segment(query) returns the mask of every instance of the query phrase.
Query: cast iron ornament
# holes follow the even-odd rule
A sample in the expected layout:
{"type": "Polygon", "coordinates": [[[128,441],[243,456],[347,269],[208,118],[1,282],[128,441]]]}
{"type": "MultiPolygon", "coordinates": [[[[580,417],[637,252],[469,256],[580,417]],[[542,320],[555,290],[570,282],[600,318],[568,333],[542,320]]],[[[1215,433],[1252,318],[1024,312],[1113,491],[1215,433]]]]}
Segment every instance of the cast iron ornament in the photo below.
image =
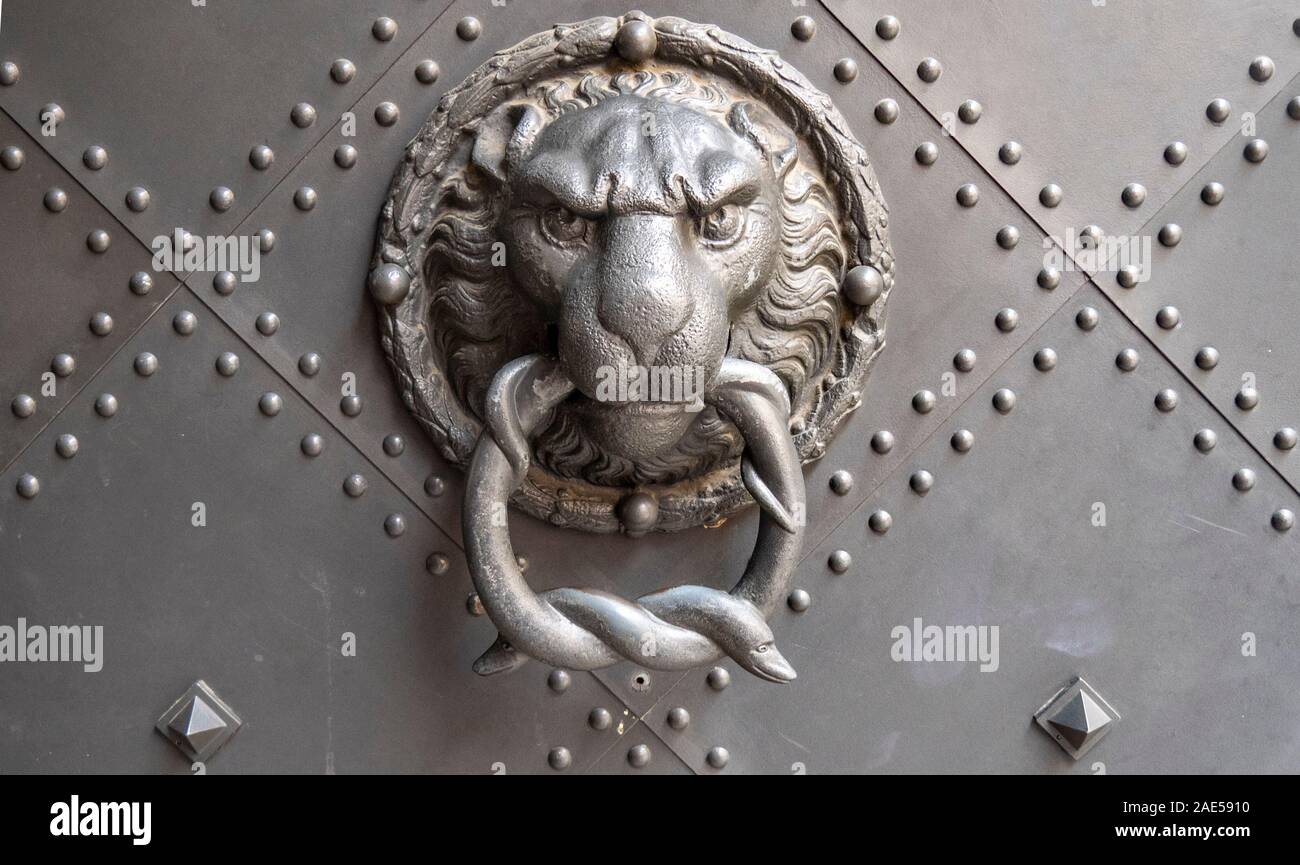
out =
{"type": "Polygon", "coordinates": [[[884,346],[884,307],[894,279],[885,203],[865,152],[829,99],[776,55],[712,26],[634,13],[558,26],[497,54],[447,94],[404,153],[383,211],[368,287],[381,310],[382,340],[405,402],[450,461],[469,469],[462,525],[471,576],[500,637],[473,665],[483,676],[515,669],[530,657],[568,669],[599,669],[627,659],[654,670],[689,669],[727,655],[764,680],[790,681],[796,673],[777,650],[766,619],[784,602],[801,551],[805,496],[800,464],[819,458],[844,417],[859,405],[868,369],[884,346]],[[754,500],[761,508],[758,539],[743,576],[730,592],[687,584],[630,600],[588,588],[532,592],[513,553],[506,518],[507,501],[557,526],[634,535],[717,524],[754,500]]]}

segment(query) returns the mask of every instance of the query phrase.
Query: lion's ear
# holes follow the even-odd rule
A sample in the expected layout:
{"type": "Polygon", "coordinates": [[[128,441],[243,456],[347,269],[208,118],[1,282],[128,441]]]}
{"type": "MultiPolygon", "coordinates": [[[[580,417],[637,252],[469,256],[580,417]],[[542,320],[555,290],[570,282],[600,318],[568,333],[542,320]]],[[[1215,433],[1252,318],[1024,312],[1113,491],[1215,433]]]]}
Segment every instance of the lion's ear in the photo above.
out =
{"type": "Polygon", "coordinates": [[[728,123],[732,130],[755,146],[763,156],[769,160],[777,179],[783,179],[796,162],[797,144],[794,136],[769,109],[755,102],[737,102],[728,113],[728,123]]]}
{"type": "Polygon", "coordinates": [[[544,125],[541,117],[533,107],[525,104],[509,104],[496,109],[481,121],[477,130],[471,156],[472,162],[480,169],[497,180],[504,182],[509,172],[529,150],[544,125]]]}

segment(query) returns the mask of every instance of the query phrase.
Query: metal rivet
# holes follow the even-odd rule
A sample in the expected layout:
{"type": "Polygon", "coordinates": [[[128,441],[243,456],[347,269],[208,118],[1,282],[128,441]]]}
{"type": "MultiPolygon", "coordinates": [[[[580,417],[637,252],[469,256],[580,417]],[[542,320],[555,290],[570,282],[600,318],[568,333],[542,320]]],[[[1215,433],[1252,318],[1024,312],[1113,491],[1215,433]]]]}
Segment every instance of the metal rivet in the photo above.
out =
{"type": "Polygon", "coordinates": [[[75,435],[65,433],[58,436],[55,443],[55,449],[57,454],[64,459],[71,459],[79,452],[79,442],[75,435]]]}
{"type": "Polygon", "coordinates": [[[303,454],[309,457],[314,457],[318,456],[323,452],[324,444],[324,440],[322,436],[316,433],[311,433],[304,436],[300,443],[300,448],[303,454]]]}
{"type": "Polygon", "coordinates": [[[891,98],[886,98],[879,101],[875,106],[873,112],[875,118],[879,123],[888,125],[894,123],[897,119],[899,115],[899,107],[896,101],[891,98]]]}
{"type": "Polygon", "coordinates": [[[1211,205],[1217,205],[1222,202],[1225,194],[1225,188],[1222,183],[1215,181],[1209,183],[1204,186],[1201,192],[1201,198],[1204,203],[1211,205]]]}
{"type": "Polygon", "coordinates": [[[670,727],[675,730],[680,731],[686,728],[690,722],[690,714],[684,707],[673,707],[667,714],[667,722],[670,727]]]}
{"type": "Polygon", "coordinates": [[[638,744],[629,750],[627,756],[627,760],[630,765],[635,768],[643,768],[651,762],[652,755],[649,746],[642,744],[638,744]]]}
{"type": "Polygon", "coordinates": [[[791,591],[787,599],[787,603],[790,609],[795,612],[804,612],[808,610],[811,604],[811,596],[806,590],[800,589],[796,589],[791,591]]]}
{"type": "Polygon", "coordinates": [[[934,480],[934,476],[928,470],[917,470],[910,475],[909,480],[909,485],[913,492],[919,495],[925,495],[933,488],[934,480]]]}
{"type": "Polygon", "coordinates": [[[310,103],[300,102],[295,105],[291,110],[291,122],[299,128],[308,128],[315,122],[317,114],[315,109],[310,103]]]}
{"type": "Polygon", "coordinates": [[[926,57],[919,63],[916,71],[918,78],[927,83],[932,83],[938,80],[942,73],[942,65],[939,60],[933,57],[926,57]]]}
{"type": "Polygon", "coordinates": [[[1235,489],[1242,492],[1249,491],[1255,486],[1257,478],[1255,471],[1244,467],[1237,470],[1232,477],[1232,484],[1235,489]]]}
{"type": "Polygon", "coordinates": [[[476,17],[468,16],[463,18],[457,23],[456,30],[457,36],[464,41],[475,41],[481,34],[482,30],[482,26],[480,22],[476,17]]]}
{"type": "Polygon", "coordinates": [[[387,127],[393,126],[400,119],[400,111],[397,105],[390,101],[385,101],[378,104],[374,111],[374,116],[376,121],[380,126],[387,127]]]}
{"type": "Polygon", "coordinates": [[[1169,412],[1176,408],[1178,401],[1178,394],[1174,389],[1170,388],[1160,389],[1155,398],[1154,403],[1158,410],[1162,412],[1169,412]]]}
{"type": "Polygon", "coordinates": [[[137,374],[143,377],[148,377],[153,375],[157,371],[159,364],[157,357],[153,354],[149,352],[142,352],[133,359],[133,368],[137,374]]]}
{"type": "Polygon", "coordinates": [[[890,15],[886,15],[877,20],[875,27],[875,31],[878,37],[886,41],[891,40],[897,37],[900,31],[900,21],[894,16],[890,15]]]}
{"type": "Polygon", "coordinates": [[[15,171],[21,168],[25,160],[25,154],[19,147],[10,145],[4,148],[0,153],[0,163],[8,170],[15,171]]]}
{"type": "Polygon", "coordinates": [[[66,353],[59,353],[54,356],[51,361],[51,371],[58,377],[65,378],[71,375],[75,372],[76,366],[75,358],[71,355],[66,353]]]}
{"type": "Polygon", "coordinates": [[[883,291],[884,287],[883,277],[878,269],[870,265],[858,265],[849,270],[845,277],[841,286],[841,291],[849,302],[859,306],[869,306],[877,300],[883,291]]]}
{"type": "Polygon", "coordinates": [[[1259,402],[1259,393],[1255,388],[1249,387],[1242,387],[1234,398],[1234,402],[1239,409],[1246,410],[1251,410],[1258,406],[1259,402]]]}
{"type": "Polygon", "coordinates": [[[1227,99],[1220,98],[1216,98],[1207,105],[1206,111],[1206,115],[1214,124],[1221,124],[1227,120],[1231,112],[1231,106],[1227,99]]]}
{"type": "Polygon", "coordinates": [[[94,404],[94,409],[98,415],[105,418],[109,418],[113,416],[117,413],[119,406],[117,398],[113,395],[105,392],[97,397],[94,404]]]}
{"type": "Polygon", "coordinates": [[[895,439],[892,433],[886,430],[882,430],[874,433],[871,439],[871,446],[874,451],[879,454],[886,454],[892,449],[895,439]]]}
{"type": "Polygon", "coordinates": [[[1166,162],[1171,165],[1179,165],[1184,162],[1188,154],[1188,147],[1181,141],[1175,141],[1166,146],[1163,155],[1166,162]]]}
{"type": "Polygon", "coordinates": [[[1219,352],[1213,346],[1206,346],[1199,349],[1196,354],[1194,359],[1197,366],[1203,370],[1209,370],[1216,367],[1220,358],[1219,352]]]}
{"type": "Polygon", "coordinates": [[[548,764],[553,770],[562,771],[570,767],[572,763],[572,756],[569,749],[561,746],[553,748],[548,753],[548,764]]]}
{"type": "Polygon", "coordinates": [[[852,560],[850,554],[845,550],[840,549],[833,552],[828,558],[827,563],[832,572],[839,574],[845,573],[851,565],[852,560]]]}
{"type": "Polygon", "coordinates": [[[1267,156],[1269,151],[1269,147],[1266,141],[1262,139],[1256,138],[1247,143],[1243,151],[1243,155],[1246,160],[1252,163],[1261,163],[1267,156]]]}
{"type": "Polygon", "coordinates": [[[255,145],[250,151],[249,156],[249,163],[256,169],[260,171],[268,169],[273,163],[275,158],[273,150],[268,146],[264,144],[255,145]]]}
{"type": "Polygon", "coordinates": [[[299,357],[297,366],[301,374],[308,377],[313,377],[319,372],[321,365],[321,356],[314,352],[308,352],[299,357]]]}
{"type": "Polygon", "coordinates": [[[357,498],[364,494],[369,484],[361,473],[353,473],[346,478],[343,484],[343,488],[346,494],[350,497],[357,498]]]}
{"type": "Polygon", "coordinates": [[[932,142],[927,141],[922,143],[916,148],[915,155],[915,159],[919,164],[928,166],[933,164],[937,161],[939,154],[938,147],[932,142]]]}
{"type": "Polygon", "coordinates": [[[1281,508],[1273,513],[1270,520],[1271,525],[1277,532],[1285,532],[1290,530],[1295,524],[1295,513],[1289,509],[1281,508]]]}
{"type": "Polygon", "coordinates": [[[0,64],[0,86],[8,87],[17,83],[20,79],[21,75],[19,66],[15,63],[11,61],[6,61],[0,64]]]}
{"type": "Polygon", "coordinates": [[[1271,78],[1275,69],[1274,63],[1268,56],[1257,56],[1251,63],[1249,67],[1249,74],[1252,79],[1257,82],[1265,82],[1271,78]]]}
{"type": "Polygon", "coordinates": [[[61,212],[66,208],[68,201],[68,197],[65,191],[58,187],[51,187],[45,194],[43,198],[43,204],[46,209],[53,213],[61,212]]]}
{"type": "Polygon", "coordinates": [[[1007,225],[999,229],[996,235],[996,242],[1001,248],[1009,250],[1014,248],[1018,243],[1020,239],[1020,231],[1015,225],[1007,225]]]}
{"type": "Polygon", "coordinates": [[[1036,352],[1033,358],[1033,363],[1036,369],[1043,372],[1050,371],[1056,367],[1058,360],[1058,355],[1052,348],[1043,348],[1036,352]]]}
{"type": "Polygon", "coordinates": [[[374,38],[380,41],[385,42],[391,41],[396,35],[398,31],[398,24],[391,18],[384,16],[376,19],[372,25],[371,31],[374,38]]]}
{"type": "Polygon", "coordinates": [[[89,328],[94,335],[102,337],[108,335],[112,332],[114,323],[112,317],[106,312],[98,312],[91,316],[89,323],[89,328]]]}
{"type": "Polygon", "coordinates": [[[927,414],[935,407],[937,400],[935,394],[929,390],[921,390],[914,395],[911,401],[912,408],[919,414],[927,414]]]}
{"type": "Polygon", "coordinates": [[[405,300],[410,288],[410,277],[402,267],[392,263],[384,263],[372,270],[368,278],[368,287],[373,298],[380,303],[389,306],[398,304],[405,300]]]}
{"type": "Polygon", "coordinates": [[[16,417],[25,418],[32,416],[36,409],[36,403],[34,398],[27,394],[18,394],[11,403],[11,410],[16,417]]]}
{"type": "Polygon", "coordinates": [[[1121,200],[1127,207],[1132,208],[1140,207],[1145,200],[1147,193],[1146,189],[1142,184],[1136,183],[1130,183],[1124,187],[1121,193],[1121,200]]]}
{"type": "Polygon", "coordinates": [[[213,288],[219,295],[228,296],[234,292],[237,284],[237,279],[234,273],[227,271],[221,271],[213,276],[213,288]]]}
{"type": "Polygon", "coordinates": [[[270,336],[276,333],[279,327],[280,323],[278,316],[274,313],[269,311],[259,314],[255,321],[255,326],[259,333],[265,336],[270,336]]]}
{"type": "Polygon", "coordinates": [[[1013,140],[1005,143],[999,148],[998,155],[1001,162],[1007,165],[1014,165],[1018,163],[1022,157],[1023,153],[1023,146],[1018,142],[1013,140]]]}
{"type": "Polygon", "coordinates": [[[83,152],[82,160],[86,168],[95,171],[102,170],[108,164],[108,154],[105,148],[100,145],[92,145],[83,152]]]}
{"type": "Polygon", "coordinates": [[[720,769],[725,768],[729,761],[730,757],[728,750],[720,746],[716,746],[707,751],[706,760],[709,766],[716,769],[720,769]]]}
{"type": "Polygon", "coordinates": [[[264,228],[258,231],[257,234],[261,253],[266,254],[270,252],[274,249],[276,241],[276,235],[270,229],[264,228]]]}
{"type": "Polygon", "coordinates": [[[977,186],[972,183],[967,183],[960,186],[956,193],[956,199],[959,204],[964,207],[971,207],[975,206],[979,198],[979,191],[977,186]]]}
{"type": "Polygon", "coordinates": [[[210,206],[214,211],[221,212],[226,212],[233,206],[235,199],[234,193],[229,187],[219,186],[210,191],[209,202],[210,206]]]}
{"type": "Polygon", "coordinates": [[[318,200],[318,196],[315,190],[309,186],[302,186],[294,192],[293,200],[295,207],[301,211],[311,211],[316,205],[318,200]]]}
{"type": "Polygon", "coordinates": [[[355,77],[356,71],[355,65],[349,60],[345,58],[339,58],[332,63],[330,69],[331,78],[337,83],[341,84],[345,84],[349,82],[355,77]]]}
{"type": "Polygon", "coordinates": [[[382,447],[386,455],[393,457],[399,456],[404,452],[405,444],[403,437],[397,434],[389,434],[383,440],[382,447]]]}
{"type": "Polygon", "coordinates": [[[197,317],[193,312],[186,310],[182,310],[175,315],[172,322],[173,328],[177,334],[187,336],[192,334],[195,330],[197,326],[197,317]]]}
{"type": "Polygon", "coordinates": [[[450,559],[446,554],[439,552],[434,552],[427,557],[425,563],[426,571],[431,575],[436,576],[440,576],[448,572],[450,568],[450,559]]]}
{"type": "Polygon", "coordinates": [[[850,83],[857,77],[858,71],[858,66],[855,60],[851,58],[842,58],[834,64],[833,71],[834,76],[840,83],[850,83]]]}
{"type": "Polygon", "coordinates": [[[145,211],[148,207],[152,198],[146,188],[136,186],[129,190],[125,197],[125,203],[129,210],[138,213],[145,211]]]}
{"type": "Polygon", "coordinates": [[[1217,434],[1212,430],[1207,428],[1203,428],[1196,433],[1193,440],[1194,445],[1199,452],[1206,453],[1214,449],[1217,443],[1217,434]]]}
{"type": "Polygon", "coordinates": [[[843,470],[837,470],[831,476],[829,480],[829,488],[836,494],[842,496],[847,494],[853,489],[853,477],[850,472],[843,470]]]}
{"type": "Polygon", "coordinates": [[[1158,239],[1161,244],[1166,247],[1176,247],[1183,237],[1183,230],[1177,223],[1168,223],[1161,227],[1158,233],[1158,239]]]}
{"type": "Polygon", "coordinates": [[[111,243],[111,238],[108,232],[102,229],[94,229],[87,235],[86,244],[91,253],[102,254],[107,251],[111,243]]]}
{"type": "Polygon", "coordinates": [[[813,39],[816,33],[816,23],[810,16],[804,15],[795,19],[791,26],[791,34],[799,41],[807,42],[813,39]]]}
{"type": "Polygon", "coordinates": [[[344,169],[349,169],[355,165],[358,157],[358,152],[356,148],[349,144],[338,145],[334,153],[334,161],[337,166],[344,169]]]}
{"type": "Polygon", "coordinates": [[[963,123],[970,124],[975,124],[980,118],[982,114],[982,105],[976,100],[970,99],[961,103],[958,109],[958,117],[963,123]]]}
{"type": "Polygon", "coordinates": [[[259,399],[258,406],[260,411],[265,415],[269,417],[277,415],[280,411],[283,405],[281,397],[277,394],[273,392],[266,392],[259,399]]]}
{"type": "Polygon", "coordinates": [[[482,604],[481,599],[477,593],[471,593],[466,600],[466,607],[467,611],[471,616],[480,617],[485,614],[485,610],[482,604]]]}
{"type": "Polygon", "coordinates": [[[720,691],[726,688],[730,683],[731,679],[730,674],[725,668],[719,667],[715,667],[710,670],[706,677],[706,681],[709,687],[716,691],[720,691]]]}
{"type": "Polygon", "coordinates": [[[608,729],[612,724],[612,716],[608,709],[601,707],[597,707],[592,709],[588,716],[588,724],[593,730],[602,731],[608,729]]]}
{"type": "Polygon", "coordinates": [[[874,533],[883,535],[888,532],[893,523],[892,515],[888,511],[882,510],[877,510],[872,513],[868,519],[868,526],[874,533]]]}
{"type": "Polygon", "coordinates": [[[1287,115],[1294,120],[1300,120],[1300,96],[1292,98],[1287,104],[1286,109],[1287,115]]]}
{"type": "Polygon", "coordinates": [[[1123,265],[1116,271],[1116,282],[1122,287],[1128,289],[1132,289],[1138,284],[1140,277],[1140,271],[1138,267],[1134,265],[1123,265]]]}
{"type": "Polygon", "coordinates": [[[1044,206],[1050,208],[1055,208],[1060,204],[1063,198],[1063,190],[1058,184],[1052,183],[1041,188],[1039,195],[1040,203],[1044,206]]]}
{"type": "Polygon", "coordinates": [[[430,475],[424,483],[424,490],[426,494],[432,497],[439,497],[446,491],[446,484],[444,479],[436,475],[430,475]]]}
{"type": "Polygon", "coordinates": [[[1082,246],[1087,249],[1098,249],[1104,235],[1101,228],[1093,223],[1082,228],[1079,233],[1079,239],[1082,246]]]}
{"type": "Polygon", "coordinates": [[[1036,280],[1039,287],[1048,290],[1053,290],[1059,286],[1061,279],[1061,273],[1059,269],[1049,265],[1042,268],[1038,274],[1036,280]]]}
{"type": "Polygon", "coordinates": [[[995,315],[995,322],[997,329],[1005,333],[1013,331],[1018,326],[1019,320],[1019,313],[1015,310],[1011,308],[1004,308],[995,315]]]}
{"type": "Polygon", "coordinates": [[[430,85],[434,83],[438,80],[440,73],[440,69],[437,63],[431,59],[427,59],[420,62],[416,67],[414,73],[418,82],[425,85],[430,85]]]}
{"type": "Polygon", "coordinates": [[[1115,358],[1115,363],[1118,368],[1123,371],[1133,371],[1137,366],[1139,362],[1139,356],[1137,351],[1131,348],[1127,348],[1120,351],[1115,358]]]}
{"type": "Polygon", "coordinates": [[[1014,408],[1016,401],[1016,395],[1013,390],[1007,388],[1003,388],[996,391],[992,399],[992,406],[999,412],[1003,414],[1007,414],[1014,408]]]}
{"type": "Polygon", "coordinates": [[[153,281],[152,277],[148,272],[140,271],[133,274],[128,281],[129,290],[133,293],[139,296],[147,295],[151,290],[153,286],[153,281]]]}
{"type": "Polygon", "coordinates": [[[1296,447],[1298,438],[1297,429],[1290,427],[1285,427],[1280,429],[1274,434],[1273,443],[1276,449],[1288,451],[1296,447]]]}
{"type": "Polygon", "coordinates": [[[236,374],[240,365],[240,361],[238,357],[235,353],[227,351],[220,354],[215,361],[215,367],[219,374],[225,377],[230,377],[236,374]]]}
{"type": "Polygon", "coordinates": [[[340,402],[340,408],[344,415],[350,417],[357,417],[361,412],[363,407],[362,398],[358,395],[350,395],[342,398],[340,402]]]}
{"type": "Polygon", "coordinates": [[[953,362],[954,367],[959,371],[964,372],[970,372],[974,367],[977,360],[977,354],[973,349],[963,348],[954,355],[953,362]]]}
{"type": "Polygon", "coordinates": [[[571,683],[571,676],[566,670],[560,669],[554,669],[548,674],[547,683],[548,687],[553,691],[558,693],[566,691],[571,683]]]}
{"type": "Polygon", "coordinates": [[[959,453],[964,453],[970,451],[974,443],[974,435],[970,430],[962,428],[954,432],[950,439],[950,445],[953,450],[959,453]]]}
{"type": "Polygon", "coordinates": [[[384,530],[388,536],[395,538],[403,534],[406,529],[406,524],[405,517],[399,513],[392,513],[385,518],[384,525],[384,530]]]}
{"type": "Polygon", "coordinates": [[[24,498],[29,499],[33,498],[39,494],[40,490],[40,482],[38,478],[29,473],[24,473],[18,479],[16,485],[16,489],[19,495],[24,498]]]}
{"type": "Polygon", "coordinates": [[[1162,307],[1158,310],[1155,320],[1159,327],[1166,330],[1170,330],[1176,328],[1180,322],[1181,318],[1179,310],[1175,307],[1170,305],[1162,307]]]}

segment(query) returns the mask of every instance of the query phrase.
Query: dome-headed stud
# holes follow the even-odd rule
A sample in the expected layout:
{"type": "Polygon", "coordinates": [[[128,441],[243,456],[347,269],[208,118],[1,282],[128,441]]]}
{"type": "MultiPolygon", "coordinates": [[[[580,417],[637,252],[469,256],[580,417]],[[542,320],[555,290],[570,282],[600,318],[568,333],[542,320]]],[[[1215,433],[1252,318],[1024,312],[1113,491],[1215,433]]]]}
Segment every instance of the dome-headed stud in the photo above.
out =
{"type": "Polygon", "coordinates": [[[619,29],[614,39],[614,48],[623,59],[633,63],[642,63],[652,58],[657,48],[657,36],[652,25],[642,20],[634,19],[625,22],[619,29]]]}
{"type": "Polygon", "coordinates": [[[405,300],[409,292],[410,286],[410,277],[402,267],[392,263],[384,263],[371,271],[368,281],[369,290],[376,301],[387,306],[394,306],[405,300]]]}
{"type": "Polygon", "coordinates": [[[870,265],[858,265],[850,270],[846,275],[842,285],[842,292],[847,300],[851,303],[858,306],[869,306],[879,298],[884,289],[884,278],[878,269],[870,265]]]}
{"type": "Polygon", "coordinates": [[[657,497],[641,490],[627,496],[618,505],[618,515],[625,531],[630,537],[638,537],[653,529],[658,520],[659,508],[657,497]]]}

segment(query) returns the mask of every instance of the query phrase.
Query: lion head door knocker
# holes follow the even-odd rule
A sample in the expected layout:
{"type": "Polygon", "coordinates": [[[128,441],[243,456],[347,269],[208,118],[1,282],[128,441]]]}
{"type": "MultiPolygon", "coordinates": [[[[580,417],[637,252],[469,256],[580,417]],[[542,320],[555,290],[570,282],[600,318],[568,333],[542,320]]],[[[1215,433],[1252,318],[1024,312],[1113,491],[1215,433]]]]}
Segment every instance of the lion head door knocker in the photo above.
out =
{"type": "Polygon", "coordinates": [[[777,649],[767,619],[786,597],[801,550],[805,498],[801,464],[820,457],[837,426],[859,403],[867,371],[884,344],[884,306],[894,278],[885,204],[865,152],[829,99],[777,56],[715,27],[632,13],[558,26],[499,53],[447,94],[406,151],[384,208],[368,287],[382,311],[383,344],[406,402],[449,460],[468,468],[462,530],[473,582],[500,637],[473,665],[484,676],[514,669],[529,658],[572,669],[596,670],[627,659],[654,670],[692,669],[726,655],[763,680],[790,681],[796,673],[777,649]],[[514,556],[505,515],[508,502],[556,526],[635,535],[714,524],[753,501],[762,509],[755,551],[731,592],[695,585],[671,587],[633,600],[581,587],[532,592],[514,556]]]}

